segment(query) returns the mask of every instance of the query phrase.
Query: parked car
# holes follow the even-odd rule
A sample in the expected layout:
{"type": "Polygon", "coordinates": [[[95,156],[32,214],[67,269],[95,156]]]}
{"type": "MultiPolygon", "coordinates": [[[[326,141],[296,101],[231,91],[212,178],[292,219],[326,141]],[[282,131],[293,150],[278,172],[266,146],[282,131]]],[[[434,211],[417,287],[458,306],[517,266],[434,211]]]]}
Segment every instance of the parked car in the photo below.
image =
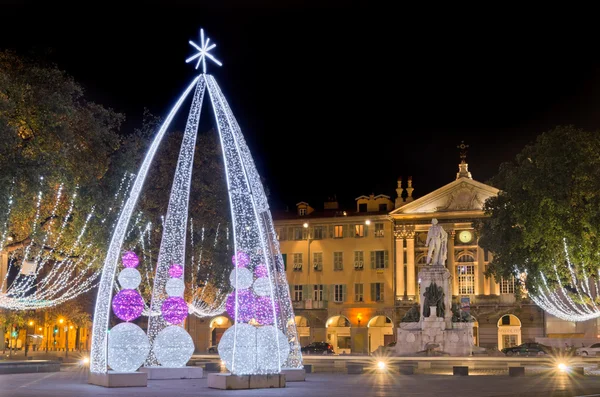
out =
{"type": "Polygon", "coordinates": [[[576,349],[575,352],[576,355],[585,356],[596,356],[597,353],[600,353],[600,343],[596,343],[586,347],[581,347],[576,349]]]}
{"type": "Polygon", "coordinates": [[[213,345],[208,348],[208,353],[213,354],[217,354],[218,352],[218,345],[213,345]]]}
{"type": "Polygon", "coordinates": [[[544,355],[553,353],[553,349],[549,346],[544,345],[539,343],[522,343],[521,345],[502,349],[501,351],[507,356],[511,356],[516,355],[521,356],[544,355]]]}
{"type": "Polygon", "coordinates": [[[334,354],[334,350],[332,345],[326,342],[313,342],[301,348],[301,352],[304,354],[321,354],[325,355],[334,354]]]}

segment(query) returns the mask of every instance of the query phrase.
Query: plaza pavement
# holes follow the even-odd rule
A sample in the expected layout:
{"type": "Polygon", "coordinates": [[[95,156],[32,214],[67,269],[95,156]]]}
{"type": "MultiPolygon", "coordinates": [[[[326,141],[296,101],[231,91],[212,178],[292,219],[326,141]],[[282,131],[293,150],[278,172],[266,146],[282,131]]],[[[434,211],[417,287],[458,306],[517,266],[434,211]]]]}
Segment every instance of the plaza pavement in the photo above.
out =
{"type": "Polygon", "coordinates": [[[424,374],[406,375],[387,373],[366,373],[358,375],[351,375],[340,373],[319,373],[307,374],[306,382],[288,382],[286,389],[263,389],[232,391],[208,389],[206,378],[195,380],[150,380],[147,388],[106,388],[87,384],[87,369],[77,366],[63,366],[61,372],[0,375],[0,397],[22,397],[26,396],[45,397],[59,396],[65,397],[142,396],[171,397],[202,396],[246,396],[335,397],[395,396],[484,397],[516,396],[525,397],[567,397],[600,395],[600,374],[589,372],[587,376],[580,377],[554,373],[535,373],[522,377],[509,377],[503,374],[487,375],[492,372],[473,372],[474,376],[462,377],[447,375],[424,374]]]}

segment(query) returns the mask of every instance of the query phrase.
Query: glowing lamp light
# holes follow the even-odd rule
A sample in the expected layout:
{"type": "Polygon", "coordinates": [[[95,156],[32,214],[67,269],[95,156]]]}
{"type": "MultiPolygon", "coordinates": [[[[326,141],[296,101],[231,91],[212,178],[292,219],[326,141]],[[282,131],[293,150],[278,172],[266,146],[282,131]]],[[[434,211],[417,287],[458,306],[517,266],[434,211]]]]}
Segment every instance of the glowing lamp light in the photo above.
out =
{"type": "Polygon", "coordinates": [[[238,251],[238,253],[232,257],[232,263],[238,267],[247,267],[250,262],[250,258],[248,254],[242,251],[238,251]]]}
{"type": "Polygon", "coordinates": [[[567,368],[566,364],[563,363],[559,363],[557,366],[558,370],[562,372],[566,372],[568,368],[567,368]]]}
{"type": "Polygon", "coordinates": [[[134,268],[138,266],[139,264],[139,259],[136,253],[132,251],[126,251],[122,256],[122,262],[124,267],[127,268],[134,268]]]}
{"type": "Polygon", "coordinates": [[[378,361],[377,364],[377,368],[380,370],[385,370],[386,368],[386,363],[382,361],[378,361]]]}
{"type": "Polygon", "coordinates": [[[181,265],[177,264],[172,264],[174,265],[171,265],[168,271],[169,276],[172,278],[180,278],[183,274],[183,268],[181,265]]]}
{"type": "Polygon", "coordinates": [[[188,307],[186,301],[181,297],[176,296],[172,296],[166,299],[165,299],[161,307],[162,315],[166,322],[172,325],[180,324],[184,321],[188,314],[188,307]]]}
{"type": "Polygon", "coordinates": [[[136,290],[128,289],[120,290],[113,299],[112,307],[115,314],[121,320],[129,322],[141,316],[144,309],[144,302],[142,297],[136,290]]]}
{"type": "Polygon", "coordinates": [[[222,325],[223,323],[223,319],[220,317],[216,319],[216,324],[218,325],[222,325]]]}
{"type": "Polygon", "coordinates": [[[34,322],[33,321],[29,321],[28,325],[31,326],[33,326],[34,322]]]}

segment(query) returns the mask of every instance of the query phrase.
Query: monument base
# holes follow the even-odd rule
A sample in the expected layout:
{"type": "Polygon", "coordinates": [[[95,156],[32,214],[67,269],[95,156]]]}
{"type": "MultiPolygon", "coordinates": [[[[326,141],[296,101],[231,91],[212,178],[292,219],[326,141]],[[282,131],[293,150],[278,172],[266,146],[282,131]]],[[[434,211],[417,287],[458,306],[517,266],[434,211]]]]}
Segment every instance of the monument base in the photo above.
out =
{"type": "Polygon", "coordinates": [[[143,367],[138,370],[141,372],[146,372],[149,380],[174,379],[201,379],[203,376],[203,368],[199,367],[193,367],[189,366],[183,367],[166,367],[156,366],[154,367],[143,367]]]}
{"type": "Polygon", "coordinates": [[[306,379],[306,372],[304,368],[282,368],[281,373],[281,374],[285,375],[285,380],[286,382],[290,382],[305,381],[306,379]]]}
{"type": "Polygon", "coordinates": [[[263,388],[284,388],[286,385],[286,376],[283,374],[261,375],[251,375],[241,376],[233,375],[230,373],[210,373],[208,376],[208,387],[217,389],[228,390],[256,389],[263,388]]]}
{"type": "Polygon", "coordinates": [[[147,387],[147,374],[144,372],[135,372],[127,373],[110,371],[106,373],[90,373],[88,377],[88,383],[109,388],[122,387],[147,387]]]}

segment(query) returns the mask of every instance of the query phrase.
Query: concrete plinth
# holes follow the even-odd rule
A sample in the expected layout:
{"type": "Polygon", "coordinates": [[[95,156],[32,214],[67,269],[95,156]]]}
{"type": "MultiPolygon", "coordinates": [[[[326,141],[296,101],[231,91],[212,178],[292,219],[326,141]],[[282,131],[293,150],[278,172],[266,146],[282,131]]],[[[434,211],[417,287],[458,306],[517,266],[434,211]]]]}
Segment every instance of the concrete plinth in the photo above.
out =
{"type": "Polygon", "coordinates": [[[304,368],[300,369],[294,368],[282,368],[281,373],[285,375],[286,382],[306,381],[306,372],[304,368]]]}
{"type": "Polygon", "coordinates": [[[90,373],[88,377],[88,383],[100,386],[112,388],[117,387],[147,387],[147,373],[143,372],[137,372],[127,373],[110,371],[106,373],[90,373]]]}
{"type": "Polygon", "coordinates": [[[208,376],[208,387],[217,389],[228,390],[256,389],[263,388],[284,388],[286,385],[286,377],[284,374],[262,375],[255,375],[239,376],[228,373],[210,373],[208,376]]]}
{"type": "Polygon", "coordinates": [[[171,379],[199,379],[203,377],[203,369],[200,367],[192,367],[190,366],[174,368],[155,366],[157,367],[143,367],[138,371],[147,373],[148,379],[152,380],[171,379]]]}

